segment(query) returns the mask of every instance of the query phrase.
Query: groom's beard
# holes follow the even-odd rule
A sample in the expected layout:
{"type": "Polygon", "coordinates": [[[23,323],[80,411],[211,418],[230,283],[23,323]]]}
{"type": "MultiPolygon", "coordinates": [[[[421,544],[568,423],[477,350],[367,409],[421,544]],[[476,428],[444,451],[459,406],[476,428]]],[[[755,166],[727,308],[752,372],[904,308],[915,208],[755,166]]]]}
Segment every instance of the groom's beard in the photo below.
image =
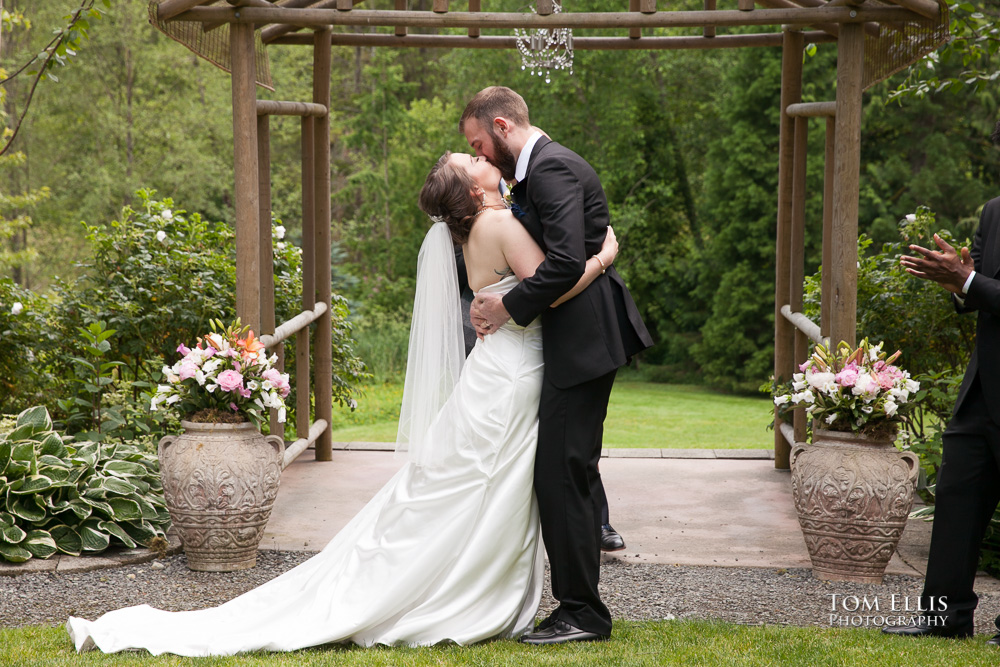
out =
{"type": "Polygon", "coordinates": [[[502,176],[506,181],[514,181],[516,168],[517,160],[504,141],[490,128],[490,135],[493,141],[494,153],[494,157],[490,161],[500,172],[502,176]]]}

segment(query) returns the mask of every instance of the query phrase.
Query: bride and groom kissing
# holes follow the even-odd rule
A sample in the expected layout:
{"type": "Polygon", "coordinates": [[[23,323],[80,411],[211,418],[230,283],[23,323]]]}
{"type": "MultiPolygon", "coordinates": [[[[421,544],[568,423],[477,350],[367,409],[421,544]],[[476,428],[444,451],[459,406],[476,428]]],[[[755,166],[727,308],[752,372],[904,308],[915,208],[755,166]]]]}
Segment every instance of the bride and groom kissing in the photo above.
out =
{"type": "Polygon", "coordinates": [[[72,617],[66,625],[78,651],[96,647],[107,653],[134,648],[192,656],[227,655],[254,650],[286,651],[333,642],[397,645],[467,644],[499,637],[518,637],[527,645],[608,639],[612,629],[611,617],[598,592],[601,535],[599,462],[605,414],[616,370],[652,342],[624,283],[612,264],[618,250],[603,189],[593,168],[583,158],[532,128],[525,100],[510,88],[495,86],[480,91],[468,104],[458,124],[476,155],[446,153],[432,169],[419,196],[419,206],[436,221],[421,247],[398,443],[409,461],[318,555],[275,579],[216,608],[170,613],[144,605],[112,611],[94,622],[72,617]],[[469,287],[476,293],[470,313],[480,339],[465,359],[454,244],[461,244],[469,287]],[[556,610],[535,627],[544,570],[543,552],[548,554],[556,610]],[[501,178],[512,185],[509,210],[499,190],[501,178]]]}

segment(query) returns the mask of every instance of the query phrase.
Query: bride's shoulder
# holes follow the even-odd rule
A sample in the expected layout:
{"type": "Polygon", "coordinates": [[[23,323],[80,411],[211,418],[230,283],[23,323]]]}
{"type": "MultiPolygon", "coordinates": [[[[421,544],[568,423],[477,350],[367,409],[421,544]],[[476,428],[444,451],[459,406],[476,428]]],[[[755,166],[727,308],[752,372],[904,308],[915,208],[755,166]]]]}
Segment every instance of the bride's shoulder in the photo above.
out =
{"type": "Polygon", "coordinates": [[[481,213],[469,236],[473,235],[485,238],[508,234],[512,228],[521,226],[517,219],[509,209],[488,209],[481,213]]]}

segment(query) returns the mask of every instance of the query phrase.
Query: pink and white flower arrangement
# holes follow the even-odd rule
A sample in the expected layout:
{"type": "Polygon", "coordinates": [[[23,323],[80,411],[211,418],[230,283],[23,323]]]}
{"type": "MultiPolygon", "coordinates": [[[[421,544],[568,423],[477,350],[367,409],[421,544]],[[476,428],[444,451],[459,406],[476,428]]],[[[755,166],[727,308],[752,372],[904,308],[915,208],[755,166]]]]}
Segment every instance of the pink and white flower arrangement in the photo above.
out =
{"type": "Polygon", "coordinates": [[[150,409],[154,411],[166,406],[179,411],[183,418],[195,421],[221,421],[220,415],[227,417],[227,421],[252,421],[259,429],[269,409],[276,409],[279,422],[285,422],[286,412],[284,400],[290,393],[289,376],[273,367],[277,360],[277,355],[268,356],[264,346],[249,327],[241,327],[239,319],[225,329],[220,321],[212,321],[213,332],[199,338],[192,349],[182,344],[176,349],[181,358],[172,366],[164,366],[162,370],[165,383],[159,384],[151,399],[150,409]]]}
{"type": "Polygon", "coordinates": [[[919,383],[911,379],[909,373],[894,365],[901,355],[900,350],[888,357],[882,350],[882,343],[873,346],[865,338],[856,350],[842,340],[835,354],[820,344],[793,376],[790,388],[780,388],[774,397],[775,405],[805,406],[806,412],[816,420],[818,427],[836,431],[858,431],[875,435],[893,435],[903,420],[912,398],[919,390],[919,383]]]}

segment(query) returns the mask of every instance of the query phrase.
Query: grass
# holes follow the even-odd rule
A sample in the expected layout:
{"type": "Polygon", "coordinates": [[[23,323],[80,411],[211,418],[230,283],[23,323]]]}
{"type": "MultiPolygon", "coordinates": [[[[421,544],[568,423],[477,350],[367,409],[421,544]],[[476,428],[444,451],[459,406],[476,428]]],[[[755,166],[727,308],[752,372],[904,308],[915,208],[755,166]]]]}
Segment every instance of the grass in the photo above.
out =
{"type": "Polygon", "coordinates": [[[14,629],[0,629],[0,664],[22,667],[73,665],[160,667],[166,665],[291,667],[321,665],[414,667],[460,665],[508,666],[535,665],[571,665],[633,667],[672,665],[739,666],[743,665],[846,666],[919,665],[923,666],[996,665],[998,649],[984,645],[985,635],[969,640],[889,638],[872,629],[790,628],[771,626],[743,626],[711,621],[617,622],[611,642],[547,647],[528,647],[509,640],[490,642],[469,647],[445,646],[422,648],[369,648],[329,646],[286,654],[252,653],[234,657],[191,659],[165,655],[153,657],[144,652],[107,655],[94,652],[77,656],[63,627],[32,626],[14,629]]]}
{"type": "MultiPolygon", "coordinates": [[[[605,428],[604,446],[626,448],[773,448],[773,433],[765,429],[771,420],[770,399],[720,394],[701,387],[661,384],[627,380],[616,382],[611,398],[605,428]]],[[[402,396],[402,385],[399,381],[368,386],[354,413],[336,409],[333,416],[333,440],[337,442],[363,441],[376,442],[394,442],[396,435],[399,407],[402,396]]]]}

